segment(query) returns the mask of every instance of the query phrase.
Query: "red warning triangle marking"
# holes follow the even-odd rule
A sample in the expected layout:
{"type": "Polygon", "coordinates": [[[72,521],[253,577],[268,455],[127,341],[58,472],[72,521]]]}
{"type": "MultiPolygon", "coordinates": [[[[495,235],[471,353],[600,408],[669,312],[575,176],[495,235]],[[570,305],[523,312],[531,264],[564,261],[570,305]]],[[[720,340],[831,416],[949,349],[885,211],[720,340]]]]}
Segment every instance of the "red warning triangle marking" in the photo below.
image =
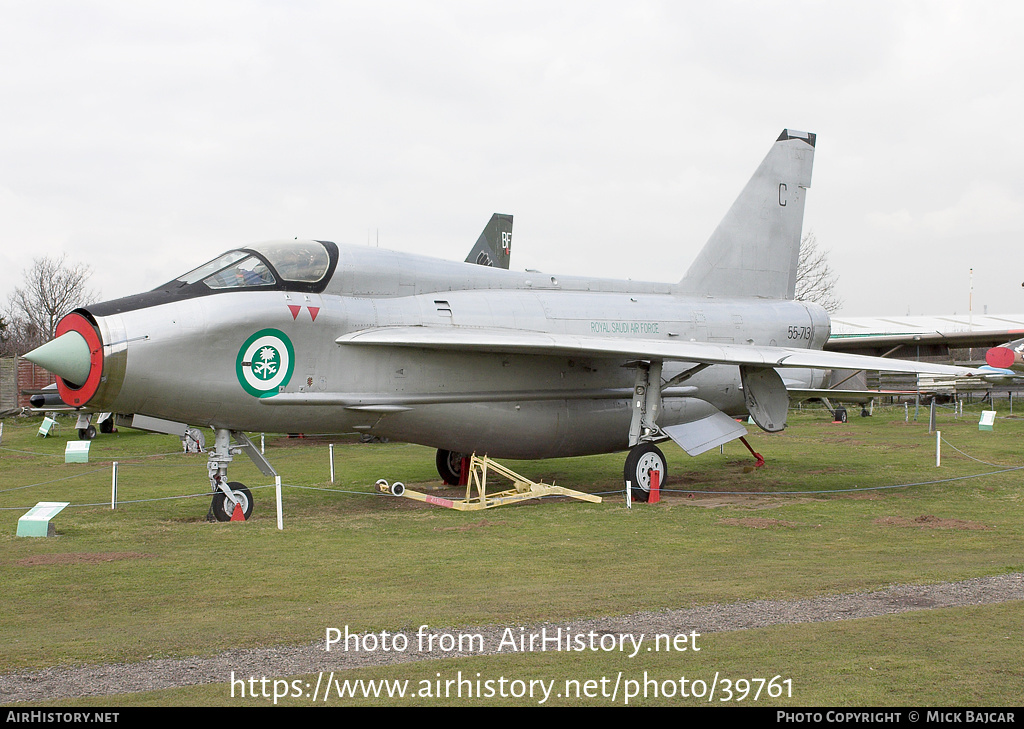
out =
{"type": "Polygon", "coordinates": [[[312,321],[316,321],[315,320],[321,307],[307,307],[310,313],[312,321]]]}
{"type": "Polygon", "coordinates": [[[296,319],[302,307],[297,305],[288,305],[293,317],[293,320],[296,319]]]}
{"type": "Polygon", "coordinates": [[[240,504],[235,503],[234,508],[230,521],[246,521],[240,504]]]}

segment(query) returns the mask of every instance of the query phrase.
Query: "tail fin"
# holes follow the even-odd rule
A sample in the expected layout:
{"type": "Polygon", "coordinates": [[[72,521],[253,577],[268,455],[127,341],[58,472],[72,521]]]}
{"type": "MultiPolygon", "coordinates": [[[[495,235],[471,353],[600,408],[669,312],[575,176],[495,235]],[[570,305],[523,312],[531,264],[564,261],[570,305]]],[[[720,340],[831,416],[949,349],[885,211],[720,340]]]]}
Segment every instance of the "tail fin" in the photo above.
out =
{"type": "Polygon", "coordinates": [[[466,259],[466,263],[472,263],[509,269],[513,219],[512,215],[494,213],[466,259]]]}
{"type": "Polygon", "coordinates": [[[751,296],[779,299],[793,299],[795,290],[796,270],[799,254],[806,190],[810,185],[816,134],[785,129],[782,133],[678,285],[681,292],[717,296],[751,296]]]}

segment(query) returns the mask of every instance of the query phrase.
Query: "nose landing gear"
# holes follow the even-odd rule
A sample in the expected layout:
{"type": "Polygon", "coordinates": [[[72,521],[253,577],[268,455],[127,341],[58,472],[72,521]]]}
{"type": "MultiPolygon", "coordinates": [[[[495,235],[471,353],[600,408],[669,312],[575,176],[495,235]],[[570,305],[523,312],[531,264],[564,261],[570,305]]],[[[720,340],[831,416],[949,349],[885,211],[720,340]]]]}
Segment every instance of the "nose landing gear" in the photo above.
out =
{"type": "Polygon", "coordinates": [[[217,428],[215,432],[215,445],[208,453],[208,469],[213,495],[208,517],[212,521],[230,521],[234,513],[236,505],[240,508],[243,517],[246,521],[253,511],[254,501],[250,490],[241,482],[227,482],[227,469],[234,456],[245,452],[263,474],[269,476],[277,476],[277,473],[252,442],[243,432],[217,428]],[[236,445],[230,444],[233,437],[236,445]]]}

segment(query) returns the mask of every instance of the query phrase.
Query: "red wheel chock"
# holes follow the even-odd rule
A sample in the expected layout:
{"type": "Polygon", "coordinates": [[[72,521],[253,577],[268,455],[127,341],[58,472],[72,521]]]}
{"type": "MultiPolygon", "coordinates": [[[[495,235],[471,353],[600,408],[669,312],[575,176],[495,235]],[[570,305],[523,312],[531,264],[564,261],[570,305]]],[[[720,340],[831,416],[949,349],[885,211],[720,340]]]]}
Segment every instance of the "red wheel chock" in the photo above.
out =
{"type": "Polygon", "coordinates": [[[747,441],[745,437],[740,437],[739,439],[756,459],[756,463],[754,467],[757,468],[761,467],[765,465],[765,461],[762,455],[754,451],[753,449],[747,441]]]}

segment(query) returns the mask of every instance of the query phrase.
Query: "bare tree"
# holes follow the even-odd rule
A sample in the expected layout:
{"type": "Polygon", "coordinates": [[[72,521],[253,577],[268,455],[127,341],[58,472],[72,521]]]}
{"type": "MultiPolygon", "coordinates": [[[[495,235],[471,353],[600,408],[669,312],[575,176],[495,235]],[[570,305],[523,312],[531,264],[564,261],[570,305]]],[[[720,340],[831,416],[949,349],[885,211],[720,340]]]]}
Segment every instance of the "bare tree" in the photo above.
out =
{"type": "Polygon", "coordinates": [[[844,303],[834,292],[839,277],[831,268],[828,262],[828,252],[819,248],[813,231],[808,231],[801,241],[796,278],[795,299],[803,301],[809,301],[819,304],[830,313],[835,313],[844,303]]]}
{"type": "Polygon", "coordinates": [[[92,272],[88,265],[81,263],[68,263],[65,255],[58,258],[44,257],[34,259],[32,266],[24,272],[22,286],[16,288],[9,298],[7,315],[5,321],[6,349],[13,349],[22,352],[40,345],[53,337],[55,327],[61,318],[75,308],[94,302],[97,298],[97,294],[85,286],[92,272]]]}

